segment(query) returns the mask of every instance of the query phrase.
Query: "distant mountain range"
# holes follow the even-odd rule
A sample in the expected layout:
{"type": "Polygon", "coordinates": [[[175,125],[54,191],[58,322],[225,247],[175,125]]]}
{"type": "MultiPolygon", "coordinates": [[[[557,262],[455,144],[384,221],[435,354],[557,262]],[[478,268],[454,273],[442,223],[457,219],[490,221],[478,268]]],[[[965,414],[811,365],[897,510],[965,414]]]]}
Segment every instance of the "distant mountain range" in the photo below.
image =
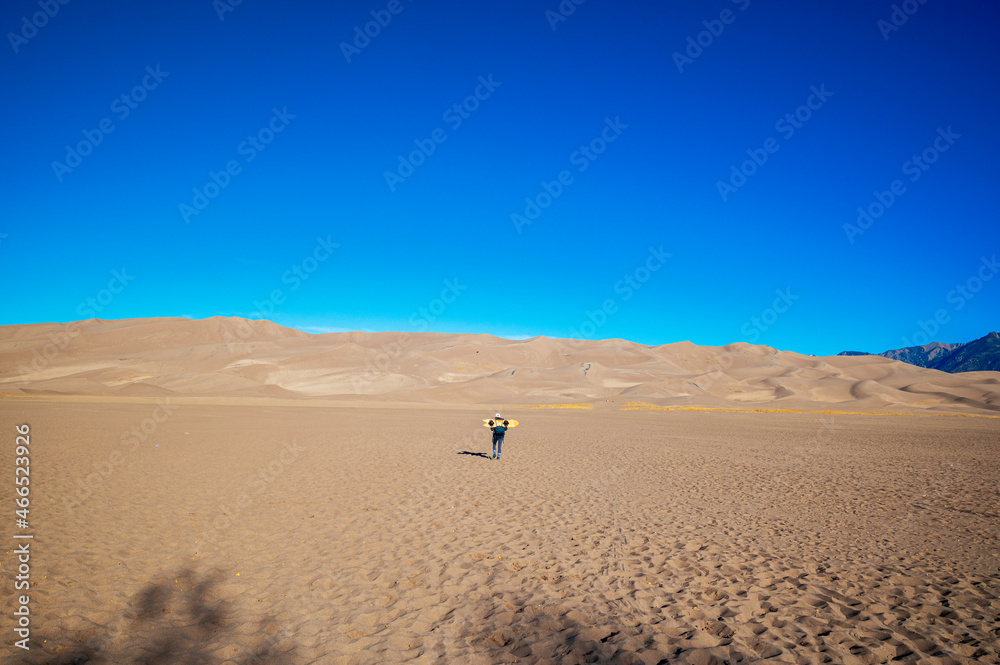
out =
{"type": "Polygon", "coordinates": [[[877,355],[897,360],[917,366],[953,373],[975,371],[1000,370],[1000,334],[991,331],[988,335],[970,342],[953,344],[934,342],[926,345],[886,351],[876,354],[853,351],[845,351],[838,354],[844,356],[877,355]]]}

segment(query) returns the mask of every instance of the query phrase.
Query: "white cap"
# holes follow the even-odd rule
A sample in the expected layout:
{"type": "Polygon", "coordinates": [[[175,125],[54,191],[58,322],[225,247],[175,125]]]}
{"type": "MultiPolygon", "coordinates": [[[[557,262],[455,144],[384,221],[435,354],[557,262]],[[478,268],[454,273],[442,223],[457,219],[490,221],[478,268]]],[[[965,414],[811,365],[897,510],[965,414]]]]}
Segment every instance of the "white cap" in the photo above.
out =
{"type": "Polygon", "coordinates": [[[501,414],[500,413],[496,413],[495,416],[495,418],[501,418],[501,414]]]}

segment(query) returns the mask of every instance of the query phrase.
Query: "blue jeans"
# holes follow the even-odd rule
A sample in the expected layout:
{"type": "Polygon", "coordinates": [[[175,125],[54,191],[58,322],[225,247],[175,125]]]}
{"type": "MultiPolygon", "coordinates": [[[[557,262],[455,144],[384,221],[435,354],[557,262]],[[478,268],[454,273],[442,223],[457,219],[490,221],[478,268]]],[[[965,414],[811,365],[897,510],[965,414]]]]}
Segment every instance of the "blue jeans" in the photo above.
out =
{"type": "Polygon", "coordinates": [[[499,459],[504,438],[504,434],[493,434],[493,454],[499,459]]]}

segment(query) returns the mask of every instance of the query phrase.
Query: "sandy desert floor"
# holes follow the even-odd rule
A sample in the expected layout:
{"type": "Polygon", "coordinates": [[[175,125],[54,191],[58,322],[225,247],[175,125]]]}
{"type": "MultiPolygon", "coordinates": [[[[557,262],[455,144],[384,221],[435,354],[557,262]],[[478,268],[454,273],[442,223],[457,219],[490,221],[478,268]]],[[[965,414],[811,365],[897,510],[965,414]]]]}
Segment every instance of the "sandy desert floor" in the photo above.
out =
{"type": "MultiPolygon", "coordinates": [[[[502,461],[491,461],[482,408],[282,406],[276,403],[210,404],[36,398],[3,401],[3,469],[13,469],[14,424],[31,424],[32,650],[13,648],[13,544],[0,567],[6,661],[13,663],[588,663],[1000,663],[1000,418],[622,411],[612,403],[590,411],[507,409],[522,424],[508,435],[502,461]]],[[[0,497],[12,513],[13,475],[9,470],[0,497]]]]}

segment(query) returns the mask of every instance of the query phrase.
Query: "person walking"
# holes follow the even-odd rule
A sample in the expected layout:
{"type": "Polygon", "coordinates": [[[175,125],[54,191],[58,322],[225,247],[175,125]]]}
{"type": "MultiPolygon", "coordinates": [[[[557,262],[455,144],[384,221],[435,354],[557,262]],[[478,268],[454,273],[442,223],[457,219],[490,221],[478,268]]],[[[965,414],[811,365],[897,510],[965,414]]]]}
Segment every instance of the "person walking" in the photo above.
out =
{"type": "Polygon", "coordinates": [[[493,454],[491,459],[499,459],[502,451],[502,446],[509,421],[501,419],[501,415],[497,413],[494,420],[490,421],[490,428],[493,434],[493,454]]]}

